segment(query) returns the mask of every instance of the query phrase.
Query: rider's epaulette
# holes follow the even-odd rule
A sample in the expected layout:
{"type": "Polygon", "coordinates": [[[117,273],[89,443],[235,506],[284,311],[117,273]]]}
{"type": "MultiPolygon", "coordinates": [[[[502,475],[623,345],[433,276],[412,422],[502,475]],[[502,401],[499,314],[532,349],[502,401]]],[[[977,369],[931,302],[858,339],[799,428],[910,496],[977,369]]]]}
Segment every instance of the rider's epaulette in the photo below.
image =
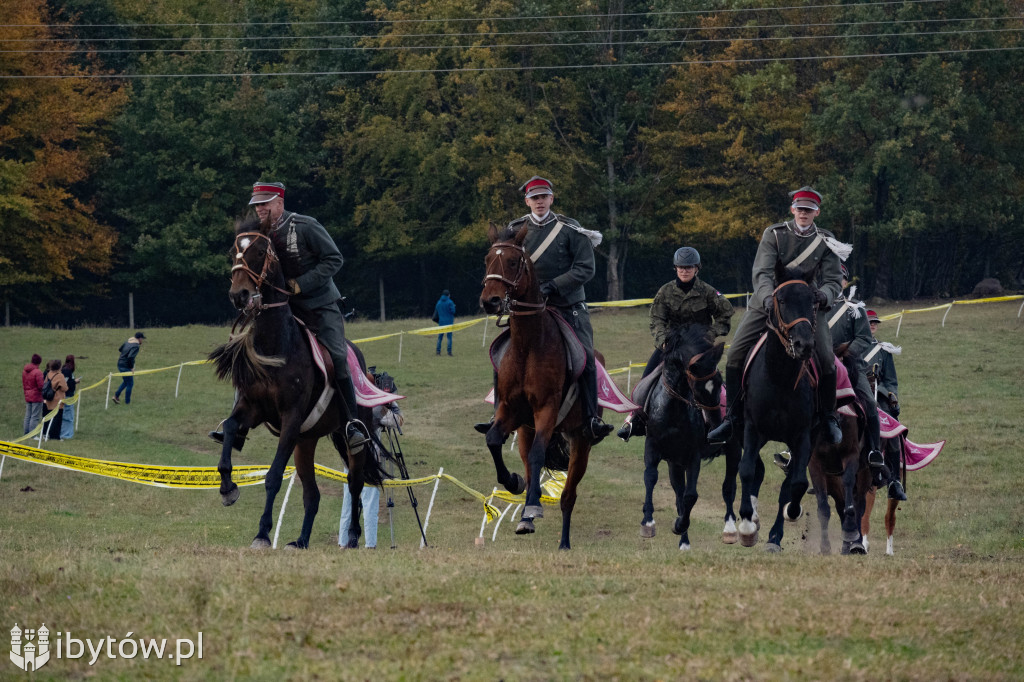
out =
{"type": "Polygon", "coordinates": [[[783,222],[771,225],[768,229],[772,230],[779,229],[784,229],[788,228],[788,223],[784,222],[783,222]]]}
{"type": "Polygon", "coordinates": [[[506,226],[502,232],[502,239],[511,239],[516,235],[526,222],[528,218],[528,214],[512,221],[506,226]]]}
{"type": "Polygon", "coordinates": [[[583,227],[576,219],[560,214],[556,213],[555,215],[557,220],[568,226],[579,228],[583,227]]]}

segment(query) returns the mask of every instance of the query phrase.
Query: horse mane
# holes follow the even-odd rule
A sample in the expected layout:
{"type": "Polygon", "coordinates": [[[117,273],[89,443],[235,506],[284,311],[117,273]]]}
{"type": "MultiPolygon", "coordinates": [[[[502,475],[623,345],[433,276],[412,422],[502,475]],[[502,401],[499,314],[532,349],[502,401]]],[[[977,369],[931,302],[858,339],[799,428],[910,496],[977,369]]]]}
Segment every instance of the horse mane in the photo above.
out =
{"type": "Polygon", "coordinates": [[[286,360],[282,357],[260,355],[254,347],[252,330],[254,326],[250,325],[238,334],[231,336],[227,342],[218,346],[209,354],[208,359],[213,361],[218,378],[223,379],[230,375],[233,386],[240,389],[259,383],[270,383],[268,368],[285,366],[286,360]]]}
{"type": "Polygon", "coordinates": [[[676,354],[687,348],[691,349],[693,354],[705,351],[713,345],[709,340],[710,329],[707,325],[695,323],[682,325],[672,332],[666,341],[666,346],[664,352],[665,356],[676,354]]]}

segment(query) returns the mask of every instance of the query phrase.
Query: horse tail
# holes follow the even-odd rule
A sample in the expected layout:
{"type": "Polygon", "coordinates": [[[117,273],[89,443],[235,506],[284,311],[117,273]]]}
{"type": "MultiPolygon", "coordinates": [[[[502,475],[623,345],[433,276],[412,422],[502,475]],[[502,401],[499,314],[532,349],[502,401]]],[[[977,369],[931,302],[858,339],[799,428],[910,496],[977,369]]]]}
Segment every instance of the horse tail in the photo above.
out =
{"type": "MultiPolygon", "coordinates": [[[[392,455],[384,446],[376,434],[371,433],[368,443],[370,449],[369,456],[364,458],[363,476],[365,484],[376,486],[380,486],[387,480],[391,478],[383,467],[383,458],[391,459],[392,455]]],[[[344,460],[347,455],[347,444],[343,430],[330,433],[332,443],[344,460]]]]}
{"type": "Polygon", "coordinates": [[[251,326],[244,331],[230,337],[227,343],[217,346],[207,357],[214,362],[215,372],[220,380],[230,376],[232,383],[236,388],[242,389],[257,383],[270,383],[270,377],[267,369],[271,367],[282,367],[287,363],[284,357],[262,355],[254,348],[251,326]]]}

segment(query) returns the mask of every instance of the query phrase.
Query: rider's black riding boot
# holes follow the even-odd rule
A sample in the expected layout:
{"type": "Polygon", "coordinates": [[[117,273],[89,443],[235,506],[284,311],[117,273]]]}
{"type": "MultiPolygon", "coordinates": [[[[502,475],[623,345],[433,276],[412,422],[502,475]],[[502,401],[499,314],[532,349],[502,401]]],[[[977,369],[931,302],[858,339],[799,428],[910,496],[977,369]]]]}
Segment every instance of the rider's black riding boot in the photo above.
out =
{"type": "Polygon", "coordinates": [[[836,445],[842,441],[843,436],[842,431],[836,411],[836,376],[834,372],[830,374],[823,374],[820,378],[818,389],[819,404],[821,408],[820,417],[823,425],[826,429],[826,437],[829,444],[836,445]]]}
{"type": "Polygon", "coordinates": [[[714,443],[723,443],[729,440],[734,432],[738,432],[738,427],[742,419],[743,405],[741,397],[742,368],[734,368],[726,366],[726,386],[727,408],[726,415],[721,424],[707,434],[708,441],[714,443]]]}
{"type": "MultiPolygon", "coordinates": [[[[237,431],[232,446],[234,450],[241,452],[245,442],[249,429],[240,427],[237,431]]],[[[208,436],[217,443],[222,445],[224,440],[224,433],[220,430],[215,430],[208,433],[208,436]]]]}
{"type": "Polygon", "coordinates": [[[346,371],[343,375],[336,373],[336,380],[338,387],[340,406],[346,423],[345,428],[345,437],[349,452],[351,455],[359,454],[369,439],[366,427],[357,417],[357,404],[354,387],[351,378],[346,371]]]}
{"type": "Polygon", "coordinates": [[[637,411],[629,413],[629,415],[617,432],[617,436],[628,443],[629,438],[633,436],[642,436],[646,435],[646,419],[642,411],[637,411]]]}
{"type": "MultiPolygon", "coordinates": [[[[889,499],[895,499],[899,501],[905,501],[908,499],[904,489],[900,480],[900,454],[897,446],[888,445],[885,452],[886,465],[890,473],[888,488],[888,495],[889,499]]],[[[890,442],[900,443],[901,441],[898,439],[890,442]]]]}
{"type": "Polygon", "coordinates": [[[590,439],[592,445],[596,445],[614,430],[614,427],[604,422],[598,416],[597,387],[596,362],[588,352],[588,360],[579,382],[583,393],[580,397],[583,415],[584,434],[590,439]]]}

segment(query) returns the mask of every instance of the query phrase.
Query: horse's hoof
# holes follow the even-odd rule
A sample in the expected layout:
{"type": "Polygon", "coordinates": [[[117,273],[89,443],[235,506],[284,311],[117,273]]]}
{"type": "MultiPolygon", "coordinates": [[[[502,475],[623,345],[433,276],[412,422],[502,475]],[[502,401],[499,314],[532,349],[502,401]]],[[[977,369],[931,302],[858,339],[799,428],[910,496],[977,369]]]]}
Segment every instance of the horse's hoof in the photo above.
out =
{"type": "Polygon", "coordinates": [[[525,490],[526,484],[524,478],[517,473],[512,473],[510,482],[505,486],[508,491],[515,495],[522,494],[525,490]]]}
{"type": "Polygon", "coordinates": [[[725,544],[734,544],[738,542],[738,532],[723,532],[722,537],[722,542],[725,544]]]}
{"type": "Polygon", "coordinates": [[[868,551],[869,546],[868,537],[867,535],[863,535],[861,539],[863,545],[865,549],[865,551],[868,551]]]}
{"type": "Polygon", "coordinates": [[[820,549],[822,556],[826,556],[831,554],[831,547],[830,543],[822,543],[820,549]]]}
{"type": "Polygon", "coordinates": [[[522,517],[524,519],[541,519],[544,515],[542,506],[538,505],[526,505],[523,510],[522,517]]]}
{"type": "Polygon", "coordinates": [[[230,506],[234,504],[239,498],[240,494],[240,490],[236,484],[233,489],[227,493],[221,495],[222,501],[222,506],[230,506]]]}
{"type": "Polygon", "coordinates": [[[784,519],[788,522],[794,522],[798,520],[802,517],[804,511],[802,507],[798,507],[796,515],[791,517],[789,513],[790,505],[788,501],[783,508],[783,515],[784,519]]]}
{"type": "Polygon", "coordinates": [[[534,524],[531,519],[524,519],[519,522],[516,528],[515,533],[518,535],[531,534],[535,532],[534,524]]]}
{"type": "Polygon", "coordinates": [[[687,527],[686,521],[681,517],[677,517],[673,524],[672,533],[676,535],[682,535],[686,531],[687,527]]]}
{"type": "Polygon", "coordinates": [[[656,531],[655,521],[647,522],[641,523],[640,537],[644,538],[651,538],[655,537],[656,531]]]}
{"type": "Polygon", "coordinates": [[[256,537],[250,546],[250,548],[255,549],[267,549],[272,547],[271,542],[267,539],[260,537],[256,537]]]}
{"type": "Polygon", "coordinates": [[[855,542],[850,545],[850,554],[855,555],[866,555],[867,551],[865,547],[859,542],[855,542]]]}
{"type": "Polygon", "coordinates": [[[775,543],[770,542],[765,545],[765,551],[768,553],[779,553],[783,551],[780,545],[775,543]]]}
{"type": "Polygon", "coordinates": [[[285,545],[284,550],[292,550],[305,549],[308,547],[304,547],[298,544],[297,540],[296,542],[291,542],[285,545]]]}
{"type": "Polygon", "coordinates": [[[359,538],[348,541],[348,542],[345,547],[348,549],[357,549],[358,547],[358,539],[359,538]]]}
{"type": "Polygon", "coordinates": [[[688,542],[681,542],[679,546],[679,550],[682,551],[688,551],[692,548],[688,542]]]}
{"type": "Polygon", "coordinates": [[[860,533],[857,531],[849,531],[843,530],[841,537],[844,542],[856,542],[860,537],[860,533]]]}

